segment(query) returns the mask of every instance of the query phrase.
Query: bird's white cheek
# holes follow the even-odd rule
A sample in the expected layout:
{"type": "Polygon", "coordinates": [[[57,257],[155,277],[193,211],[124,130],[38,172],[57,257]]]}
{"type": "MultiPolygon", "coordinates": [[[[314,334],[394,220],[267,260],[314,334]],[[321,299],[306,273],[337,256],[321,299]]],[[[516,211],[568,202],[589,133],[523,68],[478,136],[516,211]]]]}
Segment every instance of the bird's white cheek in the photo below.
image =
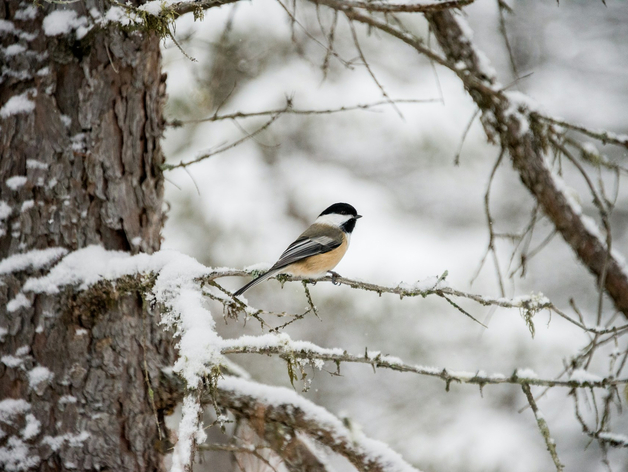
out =
{"type": "Polygon", "coordinates": [[[320,224],[324,224],[337,227],[341,226],[352,218],[352,215],[329,214],[327,215],[319,216],[315,222],[315,223],[320,224]]]}

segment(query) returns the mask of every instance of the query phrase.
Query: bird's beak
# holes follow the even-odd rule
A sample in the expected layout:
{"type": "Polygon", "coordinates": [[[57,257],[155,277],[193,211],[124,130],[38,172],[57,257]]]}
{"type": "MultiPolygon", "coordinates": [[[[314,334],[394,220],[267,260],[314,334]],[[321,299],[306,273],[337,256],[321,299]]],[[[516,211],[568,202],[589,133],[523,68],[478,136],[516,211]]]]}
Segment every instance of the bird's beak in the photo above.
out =
{"type": "Polygon", "coordinates": [[[363,218],[362,217],[362,215],[356,215],[355,219],[363,218]]]}

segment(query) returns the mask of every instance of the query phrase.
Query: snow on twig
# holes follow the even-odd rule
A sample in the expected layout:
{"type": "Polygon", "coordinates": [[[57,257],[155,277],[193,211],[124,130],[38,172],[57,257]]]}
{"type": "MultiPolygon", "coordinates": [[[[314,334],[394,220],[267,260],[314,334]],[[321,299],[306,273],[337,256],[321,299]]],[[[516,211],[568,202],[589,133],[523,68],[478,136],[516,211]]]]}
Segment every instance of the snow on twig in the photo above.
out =
{"type": "Polygon", "coordinates": [[[335,362],[338,368],[341,362],[367,364],[376,367],[440,378],[448,384],[452,382],[471,384],[483,386],[489,384],[525,384],[537,386],[575,388],[606,388],[612,385],[628,384],[628,379],[603,378],[582,370],[574,371],[568,380],[550,379],[542,379],[529,369],[517,369],[510,377],[500,373],[488,374],[482,371],[474,372],[455,371],[443,368],[415,365],[406,363],[397,357],[382,354],[378,351],[366,351],[364,355],[353,355],[340,348],[324,348],[307,341],[292,340],[285,332],[278,335],[270,334],[259,336],[244,336],[230,340],[223,340],[221,354],[259,354],[268,355],[275,354],[287,360],[294,359],[307,359],[318,368],[323,366],[313,361],[318,360],[335,362]]]}

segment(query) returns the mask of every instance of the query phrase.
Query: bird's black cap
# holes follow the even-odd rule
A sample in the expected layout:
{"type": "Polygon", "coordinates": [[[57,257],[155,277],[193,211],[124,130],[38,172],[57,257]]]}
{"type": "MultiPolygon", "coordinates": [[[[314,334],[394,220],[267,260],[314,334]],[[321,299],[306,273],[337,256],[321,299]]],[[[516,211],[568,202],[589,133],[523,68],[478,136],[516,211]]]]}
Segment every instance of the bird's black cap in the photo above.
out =
{"type": "Polygon", "coordinates": [[[331,214],[350,215],[357,218],[361,217],[357,213],[356,209],[352,205],[345,203],[335,203],[324,210],[319,216],[331,214]]]}

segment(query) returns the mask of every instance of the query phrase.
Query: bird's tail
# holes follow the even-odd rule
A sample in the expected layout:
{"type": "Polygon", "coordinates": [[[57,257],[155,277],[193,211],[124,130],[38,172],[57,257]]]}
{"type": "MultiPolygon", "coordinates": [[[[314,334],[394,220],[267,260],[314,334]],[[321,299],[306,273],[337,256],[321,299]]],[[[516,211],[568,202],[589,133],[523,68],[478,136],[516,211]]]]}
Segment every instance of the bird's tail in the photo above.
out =
{"type": "Polygon", "coordinates": [[[272,269],[256,278],[247,284],[242,287],[234,293],[234,297],[240,296],[246,291],[256,285],[266,280],[276,274],[280,272],[281,269],[272,269]]]}

